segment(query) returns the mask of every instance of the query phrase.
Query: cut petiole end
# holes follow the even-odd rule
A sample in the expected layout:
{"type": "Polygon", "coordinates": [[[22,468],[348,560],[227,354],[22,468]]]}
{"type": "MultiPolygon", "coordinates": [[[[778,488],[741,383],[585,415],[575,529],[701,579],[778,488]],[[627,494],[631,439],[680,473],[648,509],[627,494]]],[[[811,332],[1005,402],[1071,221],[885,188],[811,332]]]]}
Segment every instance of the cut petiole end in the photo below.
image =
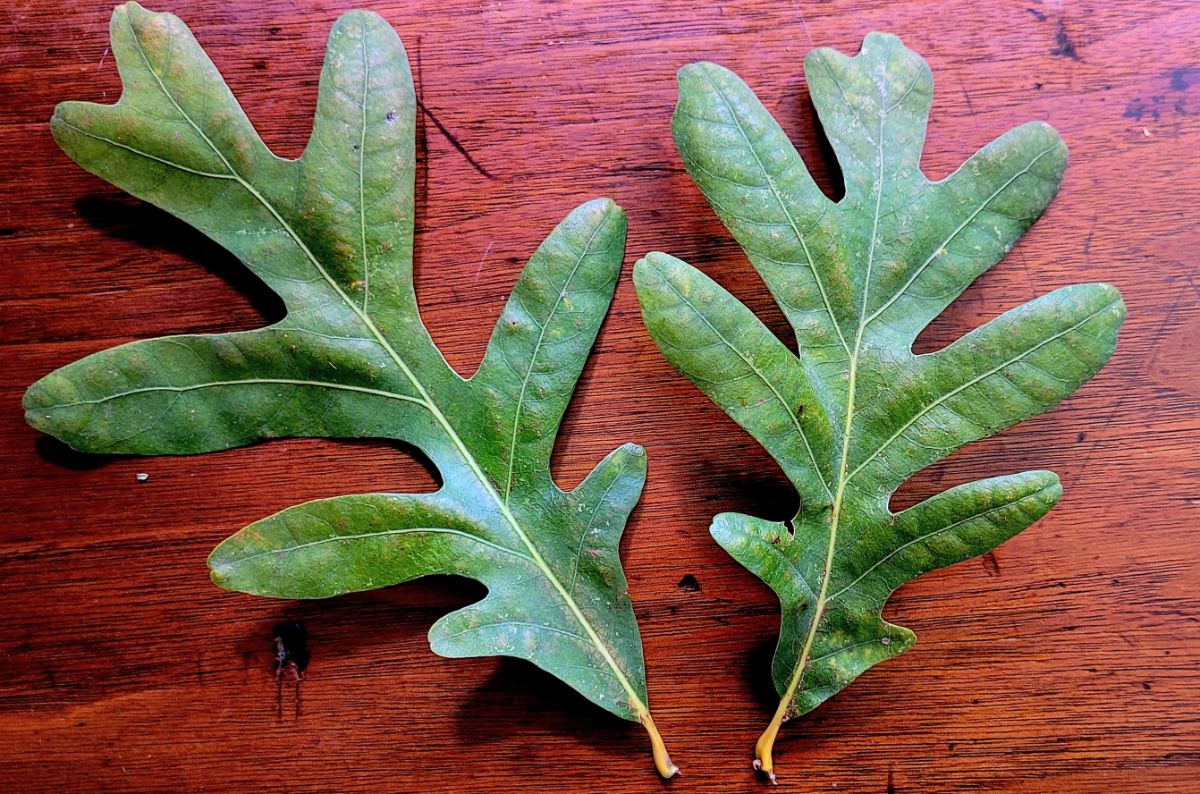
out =
{"type": "Polygon", "coordinates": [[[782,724],[786,717],[788,700],[786,697],[781,703],[770,724],[757,741],[755,748],[755,760],[752,765],[755,771],[766,777],[772,785],[778,785],[774,770],[772,754],[774,744],[782,724]]]}
{"type": "Polygon", "coordinates": [[[763,761],[756,758],[752,765],[754,770],[767,778],[772,785],[778,785],[777,779],[774,773],[764,768],[763,761]]]}
{"type": "Polygon", "coordinates": [[[644,711],[640,716],[640,721],[648,733],[651,742],[653,759],[658,773],[664,780],[669,779],[679,774],[679,769],[672,761],[666,749],[665,744],[654,723],[648,711],[644,711]]]}

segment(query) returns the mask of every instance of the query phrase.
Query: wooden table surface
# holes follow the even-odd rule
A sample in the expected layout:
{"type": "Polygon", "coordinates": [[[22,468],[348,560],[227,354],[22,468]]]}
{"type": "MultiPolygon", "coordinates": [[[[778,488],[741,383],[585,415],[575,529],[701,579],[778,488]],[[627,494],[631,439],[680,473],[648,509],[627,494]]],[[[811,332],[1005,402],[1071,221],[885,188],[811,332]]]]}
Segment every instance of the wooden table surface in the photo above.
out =
{"type": "MultiPolygon", "coordinates": [[[[1095,380],[1053,412],[974,446],[923,472],[898,495],[901,505],[980,476],[1049,466],[1062,476],[1066,494],[1057,510],[995,553],[925,577],[899,590],[886,615],[919,634],[914,650],[869,672],[818,711],[787,725],[777,751],[784,790],[878,792],[1140,792],[1200,790],[1200,443],[1200,270],[1200,7],[1191,0],[1148,2],[666,2],[363,1],[393,23],[407,44],[425,108],[418,144],[417,288],[430,331],[459,371],[471,372],[522,262],[565,211],[587,197],[609,195],[629,211],[629,260],[661,248],[703,267],[784,332],[782,316],[682,169],[668,133],[676,67],[703,57],[734,67],[761,94],[827,188],[833,183],[801,74],[801,57],[814,44],[855,52],[868,30],[894,31],[931,63],[937,86],[923,168],[939,178],[1004,129],[1035,117],[1055,124],[1072,150],[1062,193],[1034,229],[922,338],[930,350],[1019,302],[1073,281],[1109,280],[1123,289],[1129,314],[1116,356],[1095,380]]],[[[290,440],[195,458],[105,459],[74,454],[22,423],[21,392],[49,370],[111,344],[168,333],[247,330],[281,314],[232,258],[187,227],[80,170],[54,147],[46,120],[64,99],[114,100],[120,91],[105,32],[110,5],[90,0],[14,0],[0,15],[0,343],[5,357],[0,392],[0,783],[5,791],[546,791],[659,791],[641,728],[611,717],[529,664],[501,659],[445,660],[431,654],[424,635],[435,618],[482,595],[472,582],[441,578],[326,602],[292,603],[227,593],[210,584],[204,558],[217,541],[248,522],[304,500],[355,491],[432,489],[428,471],[388,444],[290,440]],[[275,678],[272,627],[287,619],[306,625],[312,659],[301,684],[275,678]]],[[[627,269],[555,454],[558,482],[571,486],[616,443],[633,439],[649,448],[650,483],[625,535],[624,560],[641,627],[655,718],[685,776],[664,786],[679,793],[752,791],[751,746],[776,704],[767,673],[779,616],[774,596],[708,538],[711,515],[733,509],[782,519],[794,509],[792,489],[758,446],[665,363],[643,330],[627,269]]],[[[326,35],[343,2],[175,0],[169,4],[195,31],[268,141],[281,155],[297,156],[307,138],[326,35]]]]}

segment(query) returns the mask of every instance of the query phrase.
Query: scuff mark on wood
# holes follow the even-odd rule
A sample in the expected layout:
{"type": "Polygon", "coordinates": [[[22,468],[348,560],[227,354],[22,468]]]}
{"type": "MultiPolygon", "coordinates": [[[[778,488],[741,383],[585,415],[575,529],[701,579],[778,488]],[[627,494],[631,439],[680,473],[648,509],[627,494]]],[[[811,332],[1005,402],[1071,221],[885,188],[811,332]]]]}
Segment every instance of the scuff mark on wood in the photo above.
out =
{"type": "Polygon", "coordinates": [[[301,714],[301,694],[300,687],[304,672],[309,662],[309,652],[307,644],[307,631],[303,623],[296,621],[285,621],[275,625],[273,629],[273,641],[275,654],[276,704],[277,717],[282,719],[282,684],[285,671],[291,671],[295,685],[295,717],[299,718],[301,714]]]}
{"type": "Polygon", "coordinates": [[[1186,90],[1200,82],[1200,67],[1188,66],[1177,68],[1171,71],[1170,78],[1170,89],[1178,91],[1182,91],[1186,90]]]}
{"type": "Polygon", "coordinates": [[[1060,19],[1057,23],[1055,37],[1056,43],[1056,47],[1050,51],[1050,56],[1069,58],[1076,61],[1081,61],[1082,59],[1078,52],[1076,44],[1070,39],[1064,21],[1060,19]]]}

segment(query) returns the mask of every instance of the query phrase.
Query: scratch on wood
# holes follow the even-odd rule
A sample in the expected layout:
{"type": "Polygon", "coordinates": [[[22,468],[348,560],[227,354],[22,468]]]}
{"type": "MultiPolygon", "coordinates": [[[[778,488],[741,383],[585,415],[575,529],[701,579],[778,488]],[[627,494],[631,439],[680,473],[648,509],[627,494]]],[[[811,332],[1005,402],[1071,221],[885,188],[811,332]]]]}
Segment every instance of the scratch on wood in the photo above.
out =
{"type": "Polygon", "coordinates": [[[276,625],[273,630],[273,643],[275,651],[276,707],[277,718],[282,718],[282,682],[284,671],[290,671],[294,677],[295,691],[294,709],[297,720],[301,715],[301,692],[300,687],[304,671],[309,661],[309,653],[307,645],[307,630],[300,621],[285,621],[276,625]]]}

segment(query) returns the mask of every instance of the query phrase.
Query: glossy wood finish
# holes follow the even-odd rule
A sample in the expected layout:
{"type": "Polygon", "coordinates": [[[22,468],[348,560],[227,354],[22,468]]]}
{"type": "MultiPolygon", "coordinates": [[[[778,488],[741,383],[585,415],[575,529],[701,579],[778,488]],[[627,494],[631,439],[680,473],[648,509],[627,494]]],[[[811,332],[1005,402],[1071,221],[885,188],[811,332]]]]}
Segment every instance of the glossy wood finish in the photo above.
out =
{"type": "MultiPolygon", "coordinates": [[[[1200,282],[1195,259],[1200,246],[1200,10],[1193,2],[830,2],[630,3],[366,2],[396,26],[408,46],[426,111],[419,146],[418,288],[427,325],[454,365],[470,372],[523,260],[568,208],[593,195],[612,196],[629,211],[629,261],[656,247],[700,265],[783,331],[782,316],[682,169],[668,134],[676,67],[693,59],[716,59],[743,74],[790,132],[824,186],[837,191],[801,76],[801,56],[815,43],[854,52],[868,30],[893,30],[931,62],[937,86],[924,169],[940,177],[990,138],[1031,117],[1053,122],[1072,149],[1063,192],[1033,231],[922,338],[930,350],[1017,303],[1071,281],[1109,280],[1124,290],[1130,317],[1110,367],[1060,408],[925,470],[897,498],[902,505],[968,478],[1043,466],[1060,472],[1067,494],[1055,512],[993,554],[923,578],[899,591],[886,615],[920,635],[915,650],[870,672],[817,712],[787,726],[776,752],[784,791],[1193,791],[1200,772],[1200,564],[1195,537],[1200,521],[1200,282]]],[[[0,468],[0,776],[6,791],[657,791],[642,730],[607,716],[531,666],[503,659],[443,660],[430,653],[423,634],[439,614],[480,597],[472,583],[439,579],[326,602],[286,603],[221,592],[207,580],[207,550],[244,523],[304,500],[354,491],[433,488],[430,473],[388,444],[287,441],[191,459],[101,459],[73,454],[24,426],[18,401],[29,382],[78,356],[134,337],[251,328],[281,311],[229,257],[190,229],[83,173],[54,148],[46,121],[58,100],[114,101],[120,88],[106,45],[107,2],[15,0],[0,15],[0,280],[0,468]],[[311,660],[302,680],[275,675],[274,625],[287,619],[305,624],[311,660]]],[[[556,451],[558,481],[571,486],[616,443],[632,439],[649,447],[650,486],[626,533],[625,563],[643,631],[653,713],[685,775],[666,787],[679,792],[755,791],[750,752],[775,703],[766,671],[778,620],[773,596],[708,539],[711,514],[736,509],[781,519],[793,509],[791,490],[765,453],[664,362],[643,330],[627,272],[556,451]]],[[[176,1],[170,7],[191,25],[268,141],[280,154],[297,155],[307,136],[326,33],[344,3],[176,1]]]]}

